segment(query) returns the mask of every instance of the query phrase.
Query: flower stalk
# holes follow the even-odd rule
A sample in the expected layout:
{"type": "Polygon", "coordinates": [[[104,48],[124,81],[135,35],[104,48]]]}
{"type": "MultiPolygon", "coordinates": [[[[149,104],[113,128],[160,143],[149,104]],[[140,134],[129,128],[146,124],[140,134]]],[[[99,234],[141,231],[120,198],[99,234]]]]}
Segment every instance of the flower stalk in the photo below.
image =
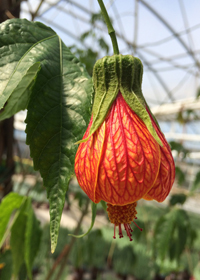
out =
{"type": "Polygon", "coordinates": [[[114,28],[113,27],[108,14],[104,4],[102,0],[98,0],[99,6],[100,6],[103,17],[107,26],[109,36],[110,36],[112,43],[114,54],[119,54],[119,50],[117,41],[114,28]]]}

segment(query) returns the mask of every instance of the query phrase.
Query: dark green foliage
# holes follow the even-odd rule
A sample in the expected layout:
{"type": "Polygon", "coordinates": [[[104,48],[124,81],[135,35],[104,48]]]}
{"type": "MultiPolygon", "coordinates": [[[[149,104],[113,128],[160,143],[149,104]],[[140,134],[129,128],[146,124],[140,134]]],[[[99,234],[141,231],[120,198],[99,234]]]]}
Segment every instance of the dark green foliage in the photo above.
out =
{"type": "Polygon", "coordinates": [[[34,212],[31,206],[31,202],[30,198],[27,202],[27,214],[26,221],[25,240],[25,255],[24,253],[26,267],[29,278],[31,279],[32,272],[32,268],[35,257],[37,254],[39,248],[41,237],[41,231],[40,224],[36,217],[34,212]]]}
{"type": "Polygon", "coordinates": [[[36,62],[28,68],[27,72],[23,74],[22,80],[17,84],[15,80],[14,81],[12,85],[12,77],[10,80],[10,84],[11,89],[8,93],[9,95],[12,90],[12,94],[9,97],[5,106],[2,113],[0,115],[0,120],[8,118],[12,116],[16,113],[27,108],[28,103],[30,98],[32,88],[36,80],[37,75],[40,70],[40,62],[36,62]]]}
{"type": "Polygon", "coordinates": [[[24,203],[18,216],[11,230],[11,237],[10,242],[12,250],[13,266],[13,271],[14,275],[18,275],[23,263],[24,263],[25,255],[25,231],[27,219],[26,218],[26,203],[24,203]]]}
{"type": "MultiPolygon", "coordinates": [[[[133,225],[133,240],[131,243],[125,236],[121,239],[112,240],[113,232],[113,227],[102,227],[102,229],[93,229],[90,234],[86,236],[82,239],[76,240],[77,243],[70,255],[66,267],[71,271],[75,266],[80,273],[88,272],[90,276],[94,270],[99,275],[98,279],[102,277],[106,279],[118,279],[115,273],[124,277],[132,275],[140,280],[153,280],[156,273],[160,278],[163,274],[163,279],[174,270],[178,276],[178,272],[183,270],[197,267],[198,263],[198,254],[200,246],[198,233],[200,228],[199,219],[198,215],[192,214],[188,215],[177,209],[169,208],[159,208],[154,206],[144,204],[143,206],[138,205],[138,217],[137,224],[144,229],[142,233],[133,225]],[[154,252],[157,259],[153,258],[153,254],[152,247],[154,238],[151,230],[160,216],[167,216],[166,221],[169,217],[173,219],[173,224],[178,223],[178,225],[175,225],[173,234],[169,239],[169,247],[166,254],[162,260],[155,250],[154,252]],[[184,243],[184,248],[177,263],[176,258],[182,249],[181,241],[184,243]],[[109,253],[111,258],[111,262],[112,266],[108,268],[108,259],[109,253]],[[107,271],[112,272],[113,278],[108,278],[112,276],[107,276],[107,271]],[[114,245],[114,253],[112,256],[110,248],[114,245]],[[168,214],[175,211],[176,219],[173,218],[174,214],[168,214]],[[185,230],[187,235],[184,234],[185,230]],[[185,236],[187,237],[186,243],[185,236]],[[190,263],[188,261],[189,257],[190,263]]],[[[41,246],[35,262],[35,266],[41,272],[41,280],[45,269],[48,265],[52,259],[55,260],[62,251],[65,245],[69,243],[71,230],[63,228],[60,229],[57,248],[53,255],[50,254],[49,230],[49,226],[45,226],[42,237],[41,246]]],[[[168,237],[163,232],[168,224],[161,224],[159,231],[159,236],[162,232],[163,237],[168,237]]],[[[67,277],[68,272],[64,272],[63,277],[67,277]]],[[[158,235],[154,236],[158,240],[158,235]]]]}
{"type": "MultiPolygon", "coordinates": [[[[0,242],[1,246],[2,244],[8,223],[13,212],[15,210],[19,209],[24,202],[24,197],[20,196],[16,193],[11,193],[5,197],[2,201],[0,205],[0,242]]],[[[16,214],[17,215],[19,212],[16,213],[16,214]]]]}
{"type": "Polygon", "coordinates": [[[77,238],[77,239],[74,246],[73,247],[70,258],[70,261],[75,268],[83,268],[84,262],[85,262],[85,258],[87,250],[85,239],[85,236],[84,239],[77,238]]]}
{"type": "Polygon", "coordinates": [[[179,209],[175,209],[175,208],[166,214],[161,217],[156,224],[154,235],[154,250],[155,254],[162,259],[163,261],[165,257],[170,256],[168,257],[172,260],[180,261],[180,257],[184,250],[187,243],[193,236],[193,230],[191,226],[190,220],[185,210],[179,209]]]}
{"type": "Polygon", "coordinates": [[[122,275],[133,274],[134,269],[134,265],[136,262],[136,255],[134,254],[132,246],[127,246],[122,249],[116,248],[114,253],[113,260],[113,267],[116,272],[121,274],[122,275]]]}
{"type": "Polygon", "coordinates": [[[85,260],[86,265],[90,268],[94,268],[93,267],[100,269],[103,269],[105,265],[105,261],[106,262],[109,250],[109,243],[105,241],[104,237],[103,239],[102,231],[99,229],[95,229],[97,230],[94,230],[88,235],[85,243],[86,243],[85,260]]]}
{"type": "Polygon", "coordinates": [[[176,179],[178,180],[178,184],[181,185],[185,182],[186,176],[185,172],[183,172],[181,168],[177,166],[175,167],[176,173],[176,179]]]}
{"type": "Polygon", "coordinates": [[[170,206],[173,206],[177,204],[182,204],[180,205],[184,204],[187,198],[187,196],[185,194],[181,193],[179,194],[175,194],[170,197],[170,201],[169,202],[170,206]]]}
{"type": "Polygon", "coordinates": [[[137,278],[135,279],[144,280],[150,280],[154,279],[155,273],[157,269],[157,266],[155,262],[152,258],[150,254],[145,250],[141,252],[137,252],[135,258],[136,256],[136,261],[132,269],[132,274],[137,278]]]}
{"type": "Polygon", "coordinates": [[[19,274],[24,264],[25,265],[27,274],[31,280],[32,276],[32,270],[33,262],[38,251],[40,244],[41,231],[38,220],[36,218],[32,208],[30,198],[22,197],[17,194],[11,193],[5,197],[0,207],[2,213],[6,219],[0,219],[1,221],[2,229],[0,242],[3,244],[3,242],[8,235],[11,234],[10,239],[11,248],[12,256],[12,265],[13,269],[12,271],[15,276],[19,274]],[[12,214],[14,209],[18,208],[13,217],[12,214]],[[11,207],[7,207],[9,202],[11,207]]]}
{"type": "Polygon", "coordinates": [[[6,250],[4,253],[0,253],[0,264],[4,264],[4,266],[1,270],[0,268],[0,279],[2,280],[6,279],[4,280],[10,280],[12,275],[12,255],[11,250],[6,250]]]}

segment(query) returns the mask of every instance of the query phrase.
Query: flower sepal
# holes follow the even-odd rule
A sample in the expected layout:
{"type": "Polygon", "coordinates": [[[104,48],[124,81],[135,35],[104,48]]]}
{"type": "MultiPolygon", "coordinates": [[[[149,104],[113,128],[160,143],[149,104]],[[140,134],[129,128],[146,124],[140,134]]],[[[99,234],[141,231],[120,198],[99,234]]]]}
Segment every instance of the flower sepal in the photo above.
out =
{"type": "Polygon", "coordinates": [[[129,106],[138,116],[145,124],[151,134],[161,147],[163,144],[155,130],[153,126],[149,115],[146,109],[146,102],[142,93],[141,86],[142,82],[143,68],[141,61],[137,58],[130,55],[123,55],[119,54],[121,55],[106,56],[103,58],[98,60],[94,66],[93,75],[94,93],[95,91],[94,102],[92,112],[93,120],[88,137],[84,139],[77,142],[76,144],[82,143],[87,141],[92,134],[98,129],[105,119],[114,101],[117,97],[117,96],[120,91],[124,99],[129,106]]]}

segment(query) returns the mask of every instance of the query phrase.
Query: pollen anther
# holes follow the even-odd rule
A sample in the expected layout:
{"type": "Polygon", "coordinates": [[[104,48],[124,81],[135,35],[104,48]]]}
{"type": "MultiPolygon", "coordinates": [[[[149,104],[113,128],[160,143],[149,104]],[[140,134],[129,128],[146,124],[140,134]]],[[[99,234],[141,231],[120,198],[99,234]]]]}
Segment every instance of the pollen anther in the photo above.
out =
{"type": "Polygon", "coordinates": [[[134,202],[134,203],[122,206],[107,204],[107,208],[108,216],[110,220],[110,222],[116,225],[117,226],[120,224],[131,224],[131,223],[135,218],[137,214],[136,207],[137,206],[137,202],[134,202]]]}

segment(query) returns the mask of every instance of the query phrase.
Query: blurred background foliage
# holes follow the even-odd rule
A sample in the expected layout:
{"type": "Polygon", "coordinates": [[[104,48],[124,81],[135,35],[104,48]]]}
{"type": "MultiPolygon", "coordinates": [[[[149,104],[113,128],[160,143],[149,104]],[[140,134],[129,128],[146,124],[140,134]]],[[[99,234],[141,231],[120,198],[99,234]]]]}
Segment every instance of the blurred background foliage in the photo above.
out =
{"type": "MultiPolygon", "coordinates": [[[[164,206],[157,203],[139,201],[137,208],[138,212],[138,218],[137,223],[143,230],[143,232],[133,225],[133,241],[131,242],[126,238],[113,240],[113,226],[109,223],[106,213],[100,204],[98,205],[97,216],[95,226],[91,233],[83,238],[76,239],[68,258],[65,264],[65,268],[60,279],[128,279],[141,280],[174,279],[199,279],[200,243],[200,230],[199,215],[187,210],[184,205],[187,205],[187,201],[191,200],[199,194],[199,186],[200,180],[198,173],[194,181],[195,188],[191,188],[191,191],[186,191],[176,182],[176,192],[173,191],[164,206]]],[[[32,269],[33,280],[44,280],[48,279],[49,272],[60,257],[62,258],[63,250],[71,242],[71,238],[68,234],[73,232],[81,212],[84,208],[88,199],[78,186],[76,180],[73,178],[70,185],[71,192],[68,201],[66,200],[65,210],[63,215],[67,215],[64,228],[62,221],[59,236],[58,245],[53,256],[50,251],[50,240],[48,218],[48,203],[46,199],[45,190],[38,174],[32,168],[31,161],[20,164],[16,160],[17,170],[16,176],[23,176],[20,182],[14,181],[14,191],[22,195],[28,194],[31,199],[36,215],[41,222],[41,228],[42,232],[38,251],[35,257],[32,269]],[[33,184],[30,178],[34,178],[35,182],[33,184]],[[74,219],[75,223],[70,222],[74,219]]],[[[0,279],[11,279],[11,270],[13,263],[12,250],[8,238],[1,249],[0,264],[5,264],[0,270],[0,279]]],[[[89,217],[86,217],[79,232],[80,234],[86,231],[90,223],[90,208],[89,210],[89,217]]],[[[50,279],[56,279],[62,263],[62,260],[52,272],[50,279]]],[[[26,275],[26,270],[22,264],[18,275],[19,279],[28,279],[26,275]]]]}

